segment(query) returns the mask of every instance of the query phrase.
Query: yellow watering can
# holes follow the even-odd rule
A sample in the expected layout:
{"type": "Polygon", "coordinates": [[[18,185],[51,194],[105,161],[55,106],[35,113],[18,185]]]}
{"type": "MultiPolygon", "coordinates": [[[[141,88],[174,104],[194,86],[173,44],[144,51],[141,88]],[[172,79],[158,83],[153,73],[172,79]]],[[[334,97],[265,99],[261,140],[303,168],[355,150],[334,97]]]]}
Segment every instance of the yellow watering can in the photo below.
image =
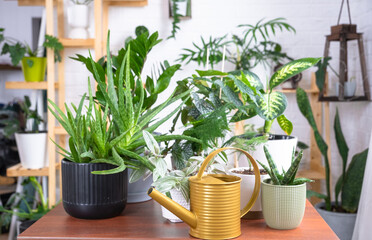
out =
{"type": "Polygon", "coordinates": [[[216,150],[207,156],[201,166],[197,175],[189,178],[190,190],[190,207],[191,211],[189,211],[177,203],[153,188],[148,189],[148,195],[177,216],[190,226],[190,235],[197,238],[206,239],[228,239],[238,237],[241,233],[241,223],[240,218],[246,214],[251,208],[255,202],[259,194],[260,184],[260,173],[256,162],[248,153],[243,150],[236,148],[228,147],[216,150]],[[249,160],[254,168],[255,176],[255,185],[253,193],[250,200],[243,210],[240,210],[240,189],[241,177],[222,174],[213,174],[203,175],[210,161],[219,153],[229,149],[241,151],[249,160]]]}

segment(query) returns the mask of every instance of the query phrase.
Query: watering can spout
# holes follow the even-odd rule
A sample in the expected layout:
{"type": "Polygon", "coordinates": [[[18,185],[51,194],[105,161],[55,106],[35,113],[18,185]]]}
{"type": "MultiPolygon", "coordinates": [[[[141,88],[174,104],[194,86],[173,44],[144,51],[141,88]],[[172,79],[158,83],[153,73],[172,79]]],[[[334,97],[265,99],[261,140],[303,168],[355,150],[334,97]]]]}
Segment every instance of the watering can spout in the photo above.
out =
{"type": "Polygon", "coordinates": [[[181,219],[192,228],[196,228],[197,222],[195,214],[186,209],[174,201],[158,191],[155,188],[151,187],[148,191],[148,195],[164,207],[181,219]]]}

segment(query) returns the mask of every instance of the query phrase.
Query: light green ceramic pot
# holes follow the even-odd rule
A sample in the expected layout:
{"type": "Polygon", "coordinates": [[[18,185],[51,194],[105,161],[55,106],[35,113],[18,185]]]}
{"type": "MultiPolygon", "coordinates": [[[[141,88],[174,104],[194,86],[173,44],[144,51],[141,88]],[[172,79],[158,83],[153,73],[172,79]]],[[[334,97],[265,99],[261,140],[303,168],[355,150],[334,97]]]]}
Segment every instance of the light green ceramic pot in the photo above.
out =
{"type": "Polygon", "coordinates": [[[277,185],[273,185],[269,183],[271,179],[267,179],[262,182],[261,186],[262,204],[262,209],[264,218],[268,226],[275,229],[293,229],[299,226],[302,221],[304,214],[305,210],[306,198],[306,184],[285,186],[277,185]]]}

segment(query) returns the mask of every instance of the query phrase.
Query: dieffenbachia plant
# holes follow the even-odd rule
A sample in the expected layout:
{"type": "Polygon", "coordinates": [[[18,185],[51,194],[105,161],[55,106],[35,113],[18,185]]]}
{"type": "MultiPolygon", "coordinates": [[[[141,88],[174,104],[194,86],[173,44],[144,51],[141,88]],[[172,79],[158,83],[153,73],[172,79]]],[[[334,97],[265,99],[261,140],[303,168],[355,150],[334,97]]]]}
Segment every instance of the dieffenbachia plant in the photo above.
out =
{"type": "MultiPolygon", "coordinates": [[[[338,110],[337,109],[334,121],[334,128],[336,141],[342,162],[342,172],[335,186],[335,202],[334,207],[337,211],[340,207],[347,212],[351,212],[352,213],[357,211],[360,197],[364,174],[368,153],[368,148],[361,152],[353,156],[348,168],[347,167],[347,162],[349,149],[342,131],[338,110]],[[338,201],[341,194],[341,203],[338,201]]],[[[315,139],[318,147],[324,159],[325,172],[326,194],[319,193],[309,190],[307,195],[310,197],[314,196],[324,200],[326,205],[326,210],[331,211],[332,209],[331,199],[330,170],[330,164],[328,156],[328,145],[323,138],[318,130],[307,94],[303,89],[298,88],[296,93],[298,106],[301,112],[308,121],[313,130],[315,139]]]]}
{"type": "Polygon", "coordinates": [[[292,158],[292,162],[290,168],[286,171],[282,171],[284,172],[280,174],[274,161],[266,146],[264,146],[264,150],[267,161],[269,165],[269,166],[263,165],[260,161],[256,160],[265,170],[269,175],[271,180],[272,185],[299,185],[308,182],[312,182],[314,181],[306,178],[296,178],[296,176],[303,154],[301,150],[297,156],[295,156],[295,148],[293,151],[292,158]]]}
{"type": "Polygon", "coordinates": [[[257,75],[248,71],[238,71],[227,73],[212,70],[208,71],[198,71],[199,77],[196,78],[200,81],[208,81],[219,86],[220,90],[224,95],[224,100],[238,110],[230,121],[235,122],[251,118],[257,115],[261,117],[265,122],[263,130],[263,134],[269,134],[273,121],[276,119],[279,125],[286,134],[290,135],[293,129],[293,125],[283,114],[287,106],[287,99],[285,95],[278,91],[274,91],[274,88],[290,78],[300,73],[316,64],[321,58],[304,58],[302,59],[295,60],[283,66],[272,75],[265,91],[262,83],[257,75]]]}

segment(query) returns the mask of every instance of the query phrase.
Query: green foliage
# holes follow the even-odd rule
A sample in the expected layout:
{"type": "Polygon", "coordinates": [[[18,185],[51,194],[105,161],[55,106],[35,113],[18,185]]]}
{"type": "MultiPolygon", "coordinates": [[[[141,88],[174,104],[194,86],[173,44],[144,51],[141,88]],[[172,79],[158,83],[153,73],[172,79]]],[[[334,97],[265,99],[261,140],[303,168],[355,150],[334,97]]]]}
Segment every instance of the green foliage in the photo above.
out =
{"type": "Polygon", "coordinates": [[[188,1],[186,0],[170,0],[172,10],[171,8],[171,10],[173,19],[172,24],[172,28],[171,35],[166,39],[176,38],[176,34],[178,30],[180,30],[179,24],[181,20],[182,15],[179,12],[179,8],[178,3],[181,2],[188,1]]]}
{"type": "MultiPolygon", "coordinates": [[[[0,27],[0,44],[3,43],[2,51],[1,51],[0,55],[4,55],[9,54],[11,59],[12,64],[15,66],[21,61],[23,57],[27,56],[32,57],[36,57],[40,49],[32,50],[30,46],[26,43],[23,43],[16,39],[9,37],[4,37],[4,29],[0,27]]],[[[54,37],[49,35],[45,35],[45,41],[43,44],[44,47],[54,50],[55,56],[55,61],[61,62],[60,50],[63,50],[63,46],[58,39],[54,37]]],[[[28,63],[29,65],[34,63],[28,63]]]]}
{"type": "Polygon", "coordinates": [[[28,179],[24,180],[23,185],[24,185],[30,182],[33,187],[38,194],[39,200],[36,205],[36,208],[32,208],[28,200],[30,198],[35,201],[34,197],[23,194],[18,193],[14,193],[9,199],[5,206],[0,206],[0,212],[2,212],[1,221],[3,225],[8,216],[15,215],[21,220],[38,220],[53,208],[49,208],[48,201],[45,197],[43,193],[42,188],[40,184],[35,177],[29,177],[28,179]],[[26,208],[21,207],[23,204],[26,208]]]}
{"type": "Polygon", "coordinates": [[[281,45],[270,40],[271,36],[275,36],[277,31],[281,32],[285,30],[295,33],[295,29],[290,25],[286,23],[284,18],[276,18],[265,22],[263,18],[254,25],[248,24],[239,25],[238,28],[243,29],[241,36],[236,35],[232,35],[230,40],[227,39],[227,35],[215,38],[210,37],[207,43],[202,37],[200,46],[193,42],[194,50],[185,48],[179,59],[178,60],[187,64],[192,61],[197,63],[199,65],[203,64],[204,67],[207,62],[207,49],[210,49],[209,62],[212,68],[217,64],[222,61],[223,51],[224,46],[227,46],[226,56],[226,60],[234,64],[236,70],[250,70],[260,64],[266,66],[270,66],[272,61],[276,65],[284,61],[293,60],[285,53],[283,53],[281,45]],[[231,49],[227,48],[231,46],[231,49]]]}
{"type": "Polygon", "coordinates": [[[10,137],[16,132],[37,133],[39,132],[39,124],[43,121],[42,116],[38,115],[37,108],[34,110],[31,109],[31,104],[30,100],[28,96],[24,96],[24,101],[19,101],[18,104],[20,107],[20,111],[17,118],[1,119],[0,122],[1,123],[5,125],[4,131],[4,135],[9,138],[10,137]],[[27,123],[29,120],[31,124],[31,129],[27,128],[27,123]]]}
{"type": "Polygon", "coordinates": [[[54,51],[54,61],[57,62],[61,62],[62,58],[60,54],[60,50],[61,52],[64,48],[63,46],[56,37],[49,35],[45,35],[45,41],[43,44],[44,47],[51,49],[54,51]]]}
{"type": "MultiPolygon", "coordinates": [[[[361,153],[354,155],[348,169],[346,169],[349,148],[348,147],[343,134],[339,117],[338,110],[336,112],[334,123],[334,129],[338,148],[342,161],[343,171],[335,186],[335,208],[340,207],[349,212],[355,212],[358,207],[364,173],[365,165],[367,157],[368,149],[365,150],[361,153]],[[338,200],[341,192],[341,207],[338,200]]],[[[326,206],[326,210],[331,211],[332,209],[330,200],[331,196],[330,187],[330,172],[328,154],[327,156],[328,146],[320,134],[315,122],[310,104],[307,95],[303,89],[299,88],[297,90],[297,101],[300,111],[308,121],[313,130],[315,139],[318,147],[324,158],[326,178],[326,185],[327,193],[326,195],[313,192],[309,192],[308,196],[315,196],[325,200],[326,206]]]]}
{"type": "Polygon", "coordinates": [[[287,171],[280,174],[275,163],[270,154],[266,146],[264,146],[264,150],[269,166],[269,168],[265,165],[258,161],[257,161],[265,170],[269,175],[271,180],[272,185],[299,185],[308,182],[312,182],[314,181],[306,178],[295,178],[296,175],[302,158],[302,150],[296,157],[293,150],[292,161],[290,168],[287,171]]]}

